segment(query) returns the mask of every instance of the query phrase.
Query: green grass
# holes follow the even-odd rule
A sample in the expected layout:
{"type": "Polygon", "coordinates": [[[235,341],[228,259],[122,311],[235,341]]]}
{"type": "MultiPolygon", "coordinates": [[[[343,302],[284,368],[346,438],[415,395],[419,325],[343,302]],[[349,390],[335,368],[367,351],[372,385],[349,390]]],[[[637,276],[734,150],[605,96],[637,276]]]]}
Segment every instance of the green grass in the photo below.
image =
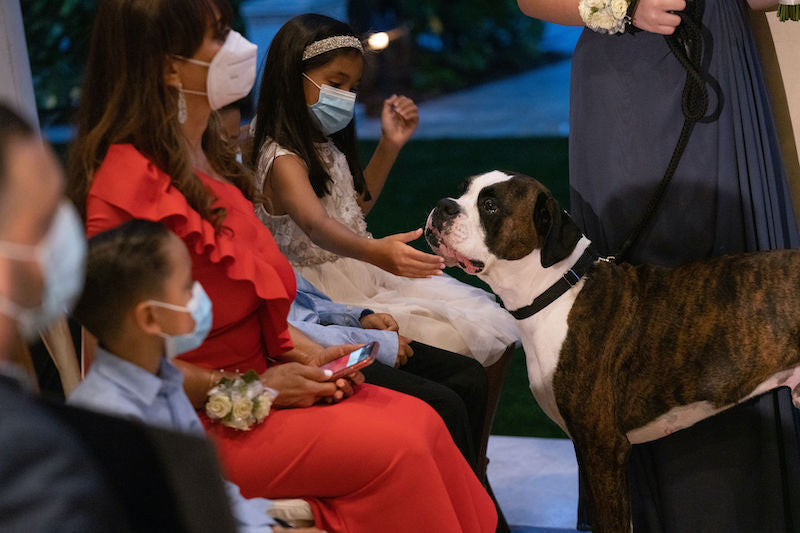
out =
{"type": "MultiPolygon", "coordinates": [[[[567,140],[560,138],[515,139],[480,140],[413,140],[403,149],[378,202],[367,218],[369,230],[378,237],[422,227],[431,209],[440,198],[457,195],[459,185],[466,177],[496,169],[516,171],[535,177],[552,191],[563,207],[568,207],[567,140]]],[[[564,437],[563,432],[542,413],[529,390],[524,353],[518,348],[510,365],[493,428],[493,434],[546,437],[564,437]]],[[[458,269],[449,268],[448,273],[465,282],[488,289],[482,282],[458,269]]],[[[360,142],[360,155],[365,165],[376,145],[375,141],[360,142]]],[[[421,249],[429,251],[426,243],[421,239],[411,244],[421,249]]]]}

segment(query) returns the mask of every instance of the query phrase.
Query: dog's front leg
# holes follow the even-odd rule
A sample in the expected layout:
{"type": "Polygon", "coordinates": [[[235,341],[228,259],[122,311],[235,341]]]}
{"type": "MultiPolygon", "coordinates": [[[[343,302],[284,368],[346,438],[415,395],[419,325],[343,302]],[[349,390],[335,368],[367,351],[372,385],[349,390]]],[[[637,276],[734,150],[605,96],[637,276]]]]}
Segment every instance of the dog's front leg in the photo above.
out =
{"type": "Polygon", "coordinates": [[[578,463],[583,470],[589,490],[592,515],[592,524],[594,533],[632,533],[632,528],[630,504],[627,475],[627,467],[631,446],[625,436],[610,431],[599,434],[580,436],[573,433],[573,437],[578,463]]]}

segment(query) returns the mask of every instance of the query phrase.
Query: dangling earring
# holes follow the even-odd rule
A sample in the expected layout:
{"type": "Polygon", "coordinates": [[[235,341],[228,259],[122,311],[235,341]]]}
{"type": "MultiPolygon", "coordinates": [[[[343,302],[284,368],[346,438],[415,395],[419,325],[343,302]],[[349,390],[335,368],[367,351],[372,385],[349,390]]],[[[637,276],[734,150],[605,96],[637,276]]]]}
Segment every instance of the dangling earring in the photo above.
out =
{"type": "Polygon", "coordinates": [[[188,116],[186,102],[181,82],[179,82],[178,87],[178,93],[179,91],[178,100],[178,120],[181,125],[187,122],[188,116]]]}

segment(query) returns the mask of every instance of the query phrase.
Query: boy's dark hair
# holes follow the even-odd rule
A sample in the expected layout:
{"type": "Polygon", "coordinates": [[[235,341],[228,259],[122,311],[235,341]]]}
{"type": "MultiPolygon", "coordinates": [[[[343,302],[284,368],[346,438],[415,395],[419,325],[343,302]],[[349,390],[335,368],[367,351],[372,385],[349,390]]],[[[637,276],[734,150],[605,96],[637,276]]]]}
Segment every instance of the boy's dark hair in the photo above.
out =
{"type": "Polygon", "coordinates": [[[0,101],[0,189],[4,184],[7,171],[6,166],[6,152],[9,141],[14,138],[29,138],[35,135],[34,131],[27,121],[5,104],[0,101]]]}
{"type": "MultiPolygon", "coordinates": [[[[345,35],[358,37],[347,24],[326,16],[317,14],[304,14],[292,18],[280,29],[272,41],[265,61],[259,93],[256,115],[256,124],[250,161],[253,168],[257,168],[260,152],[268,138],[298,155],[308,165],[310,182],[317,196],[321,198],[329,193],[329,185],[332,180],[314,146],[314,140],[321,135],[313,124],[305,100],[303,86],[303,73],[326,64],[342,54],[360,53],[352,48],[338,48],[303,61],[302,56],[304,49],[313,42],[333,36],[345,35]]],[[[357,192],[363,194],[366,200],[370,200],[356,148],[355,124],[353,119],[344,129],[331,135],[333,142],[346,156],[357,192]]]]}
{"type": "Polygon", "coordinates": [[[171,273],[164,246],[170,234],[169,230],[159,223],[140,219],[133,219],[117,227],[99,234],[89,239],[85,286],[82,294],[73,312],[75,318],[103,343],[117,335],[125,315],[135,304],[150,298],[160,298],[164,282],[171,273]]]}

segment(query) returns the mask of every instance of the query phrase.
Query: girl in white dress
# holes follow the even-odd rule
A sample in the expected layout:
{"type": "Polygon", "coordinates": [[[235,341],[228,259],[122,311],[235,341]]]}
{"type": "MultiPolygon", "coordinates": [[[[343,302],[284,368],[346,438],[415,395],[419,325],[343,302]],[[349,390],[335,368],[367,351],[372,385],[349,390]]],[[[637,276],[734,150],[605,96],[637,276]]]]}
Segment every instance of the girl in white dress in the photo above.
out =
{"type": "Polygon", "coordinates": [[[443,260],[405,244],[422,236],[419,229],[374,240],[367,230],[365,217],[379,196],[398,153],[416,129],[418,121],[416,104],[406,97],[394,95],[385,101],[382,112],[382,137],[369,164],[362,170],[357,158],[353,109],[355,92],[363,67],[363,46],[348,25],[321,15],[300,15],[286,23],[272,41],[264,68],[253,135],[252,163],[256,168],[257,189],[263,193],[264,203],[256,206],[257,215],[271,231],[279,247],[301,274],[336,301],[393,314],[402,335],[421,342],[473,357],[486,366],[496,361],[508,345],[519,339],[514,320],[486,293],[442,273],[443,260]]]}

